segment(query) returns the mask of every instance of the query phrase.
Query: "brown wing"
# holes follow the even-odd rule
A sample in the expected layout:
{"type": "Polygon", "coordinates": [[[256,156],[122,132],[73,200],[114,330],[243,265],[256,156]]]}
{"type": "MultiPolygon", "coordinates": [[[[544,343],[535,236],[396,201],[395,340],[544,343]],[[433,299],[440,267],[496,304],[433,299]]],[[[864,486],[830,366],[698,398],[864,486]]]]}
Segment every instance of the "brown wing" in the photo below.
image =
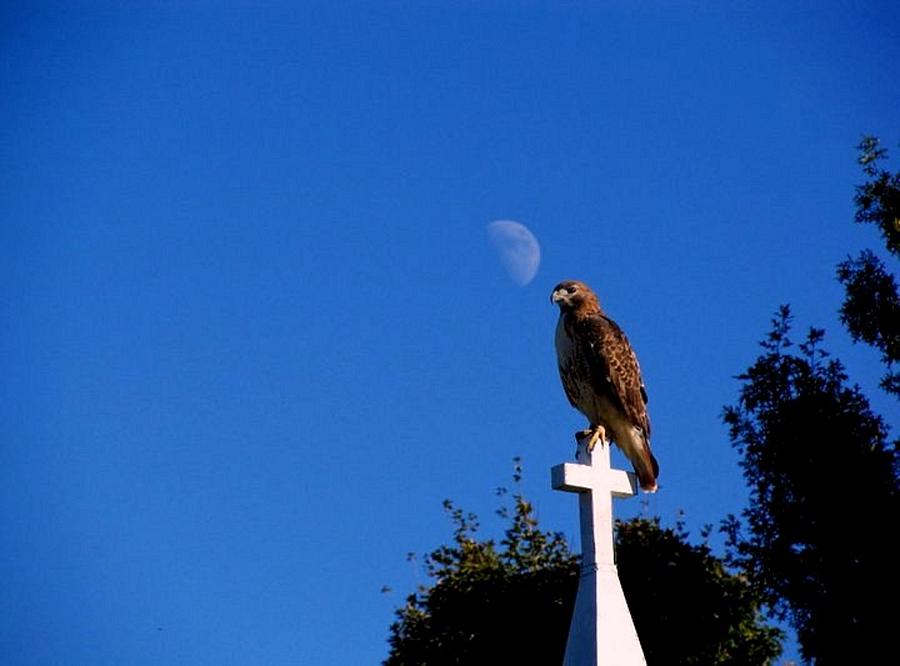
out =
{"type": "Polygon", "coordinates": [[[637,358],[624,333],[614,321],[603,315],[598,314],[586,320],[587,328],[584,332],[584,341],[592,348],[589,357],[595,390],[605,392],[617,401],[630,422],[642,429],[649,441],[650,434],[650,423],[646,408],[647,394],[643,383],[637,358]]]}

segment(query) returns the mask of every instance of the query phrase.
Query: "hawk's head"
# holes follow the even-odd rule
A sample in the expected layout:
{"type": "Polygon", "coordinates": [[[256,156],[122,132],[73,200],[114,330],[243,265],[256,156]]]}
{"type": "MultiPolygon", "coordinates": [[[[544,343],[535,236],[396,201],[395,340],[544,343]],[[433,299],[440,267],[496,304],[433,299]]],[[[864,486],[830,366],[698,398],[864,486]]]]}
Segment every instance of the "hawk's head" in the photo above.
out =
{"type": "Polygon", "coordinates": [[[585,283],[575,280],[566,280],[555,286],[551,295],[551,302],[558,304],[562,312],[574,311],[595,312],[600,310],[599,302],[595,294],[585,283]]]}

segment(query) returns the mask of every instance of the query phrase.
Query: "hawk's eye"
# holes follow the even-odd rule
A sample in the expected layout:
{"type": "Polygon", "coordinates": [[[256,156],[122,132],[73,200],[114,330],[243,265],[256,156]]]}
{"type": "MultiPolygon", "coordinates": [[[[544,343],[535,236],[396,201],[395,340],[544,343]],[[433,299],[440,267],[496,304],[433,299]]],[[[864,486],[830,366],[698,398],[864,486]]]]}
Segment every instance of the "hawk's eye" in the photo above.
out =
{"type": "Polygon", "coordinates": [[[575,293],[577,287],[571,286],[566,289],[567,293],[571,294],[575,293]]]}

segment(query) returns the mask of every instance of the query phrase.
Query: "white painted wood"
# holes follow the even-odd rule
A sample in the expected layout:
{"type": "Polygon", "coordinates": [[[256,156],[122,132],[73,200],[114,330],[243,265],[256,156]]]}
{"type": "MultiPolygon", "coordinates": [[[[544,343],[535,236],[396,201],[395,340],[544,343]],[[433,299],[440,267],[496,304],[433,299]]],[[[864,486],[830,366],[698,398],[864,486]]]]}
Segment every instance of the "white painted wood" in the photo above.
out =
{"type": "Polygon", "coordinates": [[[636,495],[638,486],[634,474],[610,468],[609,444],[598,443],[592,454],[586,451],[585,441],[580,441],[576,455],[577,463],[564,463],[551,468],[551,480],[553,489],[578,493],[582,549],[582,570],[567,645],[564,666],[642,666],[646,663],[620,583],[614,559],[612,497],[624,498],[636,495]]]}

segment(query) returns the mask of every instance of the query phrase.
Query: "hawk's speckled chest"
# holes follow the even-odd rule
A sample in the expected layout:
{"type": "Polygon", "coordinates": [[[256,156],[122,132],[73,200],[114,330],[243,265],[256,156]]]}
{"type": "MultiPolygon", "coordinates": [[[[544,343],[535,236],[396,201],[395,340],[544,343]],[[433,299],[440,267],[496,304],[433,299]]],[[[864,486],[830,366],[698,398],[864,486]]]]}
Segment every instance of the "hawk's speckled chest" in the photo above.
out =
{"type": "Polygon", "coordinates": [[[592,364],[590,356],[600,352],[592,347],[586,348],[584,342],[580,343],[573,329],[575,322],[561,314],[558,321],[555,339],[560,377],[566,394],[572,405],[588,418],[590,422],[596,424],[601,423],[611,426],[613,421],[618,421],[616,411],[606,389],[609,381],[607,377],[595,377],[596,363],[592,364]]]}
{"type": "Polygon", "coordinates": [[[584,410],[583,400],[591,394],[590,379],[590,371],[587,359],[584,352],[575,341],[571,328],[572,322],[567,322],[565,315],[561,314],[558,321],[555,339],[559,369],[564,388],[570,401],[583,412],[584,410]]]}

